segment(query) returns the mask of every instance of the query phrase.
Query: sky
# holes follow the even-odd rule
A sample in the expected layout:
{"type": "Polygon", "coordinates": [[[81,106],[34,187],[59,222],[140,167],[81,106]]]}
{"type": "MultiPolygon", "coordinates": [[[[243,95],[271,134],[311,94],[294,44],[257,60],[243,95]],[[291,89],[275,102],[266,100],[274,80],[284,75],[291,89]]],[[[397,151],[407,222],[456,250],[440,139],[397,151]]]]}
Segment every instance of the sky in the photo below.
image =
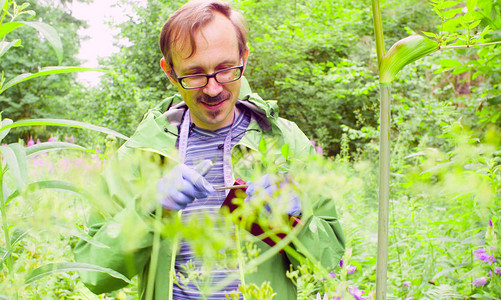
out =
{"type": "MultiPolygon", "coordinates": [[[[120,23],[127,19],[125,12],[130,12],[126,8],[116,6],[121,2],[117,0],[94,0],[93,3],[82,3],[74,1],[71,5],[72,15],[79,19],[85,20],[89,23],[89,28],[79,30],[78,33],[81,37],[88,36],[87,40],[81,40],[81,47],[77,57],[82,60],[81,66],[88,67],[98,67],[98,58],[102,57],[106,57],[119,50],[117,47],[113,46],[114,38],[118,33],[117,29],[112,30],[107,22],[120,23]]],[[[81,82],[88,85],[96,85],[99,81],[100,72],[81,72],[77,75],[77,79],[81,82]]]]}

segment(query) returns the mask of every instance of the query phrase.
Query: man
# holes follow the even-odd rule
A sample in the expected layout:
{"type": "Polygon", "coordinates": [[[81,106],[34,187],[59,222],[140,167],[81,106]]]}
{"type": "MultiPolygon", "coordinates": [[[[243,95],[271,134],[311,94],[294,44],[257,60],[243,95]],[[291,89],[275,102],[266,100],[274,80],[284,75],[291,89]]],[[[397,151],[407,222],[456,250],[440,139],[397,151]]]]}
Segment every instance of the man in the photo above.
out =
{"type": "MultiPolygon", "coordinates": [[[[132,160],[130,153],[139,150],[153,152],[171,160],[175,160],[179,163],[156,182],[156,198],[168,215],[180,210],[184,219],[202,212],[216,215],[229,191],[214,188],[232,186],[235,177],[250,181],[253,167],[261,162],[258,153],[262,141],[268,141],[268,146],[279,151],[269,150],[269,160],[276,164],[287,164],[288,159],[279,153],[285,144],[292,159],[305,159],[314,152],[310,142],[294,123],[279,118],[276,103],[263,100],[251,92],[242,76],[248,59],[247,30],[243,17],[226,3],[216,0],[195,0],[187,3],[169,18],[160,35],[160,45],[163,56],[160,63],[170,82],[177,87],[179,94],[169,98],[147,114],[132,137],[120,149],[113,159],[121,164],[132,160]]],[[[182,267],[192,262],[196,267],[201,263],[185,241],[175,242],[171,239],[163,239],[155,249],[154,235],[141,218],[139,210],[132,199],[145,198],[152,200],[142,192],[138,193],[131,192],[133,184],[124,187],[117,174],[110,173],[106,176],[108,192],[124,207],[108,218],[98,214],[89,220],[91,241],[81,240],[74,249],[76,260],[115,270],[129,278],[139,274],[139,292],[144,299],[148,294],[155,299],[226,299],[227,295],[238,293],[240,285],[269,283],[277,299],[289,300],[297,298],[294,284],[285,275],[290,266],[298,264],[297,257],[291,257],[287,251],[275,252],[271,257],[243,276],[230,276],[242,270],[238,267],[216,268],[211,271],[211,280],[205,283],[209,287],[230,278],[236,278],[220,289],[206,295],[202,292],[206,287],[192,282],[179,283],[186,273],[182,267]],[[123,235],[127,228],[143,233],[134,241],[124,247],[123,235]],[[125,220],[133,226],[129,227],[120,225],[125,220]],[[173,275],[177,282],[173,284],[173,275]]],[[[324,204],[318,201],[315,211],[301,221],[306,223],[297,236],[302,245],[307,246],[309,254],[326,268],[334,268],[344,253],[344,239],[332,201],[326,199],[324,204]]],[[[126,286],[126,281],[104,272],[81,271],[81,279],[95,293],[107,292],[126,286]]],[[[295,217],[301,215],[301,203],[297,197],[290,197],[294,201],[280,212],[295,217]]],[[[272,191],[277,187],[268,175],[251,186],[254,191],[260,188],[272,191]]],[[[257,239],[256,244],[262,254],[270,249],[270,245],[257,239]]],[[[305,249],[295,249],[296,253],[303,254],[305,249]]],[[[250,202],[253,195],[248,191],[250,202]]],[[[269,201],[279,201],[270,197],[269,201]]]]}

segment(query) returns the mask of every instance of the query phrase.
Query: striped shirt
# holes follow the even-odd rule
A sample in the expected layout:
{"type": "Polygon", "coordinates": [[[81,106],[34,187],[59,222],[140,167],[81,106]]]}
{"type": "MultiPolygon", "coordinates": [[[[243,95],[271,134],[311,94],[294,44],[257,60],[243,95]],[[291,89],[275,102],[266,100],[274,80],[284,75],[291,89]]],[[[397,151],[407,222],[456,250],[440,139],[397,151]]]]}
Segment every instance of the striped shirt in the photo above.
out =
{"type": "MultiPolygon", "coordinates": [[[[212,161],[214,165],[204,177],[213,187],[224,186],[223,167],[223,150],[226,137],[231,132],[231,147],[235,146],[245,133],[250,122],[250,112],[242,110],[232,124],[228,126],[212,131],[190,126],[185,165],[192,166],[205,159],[212,161]]],[[[174,299],[208,299],[212,300],[223,299],[232,292],[238,291],[240,280],[235,280],[221,290],[211,294],[202,296],[204,290],[212,288],[230,274],[238,271],[236,266],[221,267],[220,264],[210,264],[214,267],[208,273],[205,269],[201,279],[181,280],[187,277],[188,273],[202,268],[203,263],[200,257],[195,257],[187,242],[181,241],[180,249],[176,258],[175,266],[178,284],[174,284],[173,289],[174,299]],[[187,268],[191,270],[187,273],[187,268]]],[[[219,210],[226,196],[226,192],[222,190],[214,193],[205,198],[196,199],[183,210],[183,222],[192,217],[204,217],[208,214],[215,217],[221,217],[219,210]]]]}

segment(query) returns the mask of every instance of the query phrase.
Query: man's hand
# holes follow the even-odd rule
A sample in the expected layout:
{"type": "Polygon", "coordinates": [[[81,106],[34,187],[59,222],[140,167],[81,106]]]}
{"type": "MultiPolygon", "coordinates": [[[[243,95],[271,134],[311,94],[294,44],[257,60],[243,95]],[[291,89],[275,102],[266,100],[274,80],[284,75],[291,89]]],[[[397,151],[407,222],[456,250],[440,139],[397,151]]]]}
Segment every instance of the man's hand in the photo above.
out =
{"type": "Polygon", "coordinates": [[[170,172],[160,179],[157,186],[157,200],[161,203],[163,208],[169,210],[178,210],[183,209],[196,198],[204,198],[215,191],[213,186],[203,177],[209,170],[213,164],[210,160],[205,160],[196,165],[193,169],[184,164],[179,164],[173,168],[170,172]]]}
{"type": "MultiPolygon", "coordinates": [[[[247,197],[244,202],[252,201],[253,198],[255,198],[255,193],[259,190],[263,190],[268,196],[272,197],[278,188],[283,188],[285,184],[293,185],[294,181],[289,176],[285,176],[285,179],[279,182],[275,182],[271,177],[270,174],[266,174],[255,182],[250,182],[246,190],[247,197]]],[[[288,192],[287,194],[282,194],[276,198],[278,208],[281,204],[281,202],[287,201],[288,206],[287,209],[287,214],[290,216],[297,216],[301,215],[301,202],[297,194],[292,192],[288,192]],[[288,200],[283,200],[284,196],[287,196],[288,200]]],[[[270,212],[270,207],[266,204],[265,207],[270,212]]]]}

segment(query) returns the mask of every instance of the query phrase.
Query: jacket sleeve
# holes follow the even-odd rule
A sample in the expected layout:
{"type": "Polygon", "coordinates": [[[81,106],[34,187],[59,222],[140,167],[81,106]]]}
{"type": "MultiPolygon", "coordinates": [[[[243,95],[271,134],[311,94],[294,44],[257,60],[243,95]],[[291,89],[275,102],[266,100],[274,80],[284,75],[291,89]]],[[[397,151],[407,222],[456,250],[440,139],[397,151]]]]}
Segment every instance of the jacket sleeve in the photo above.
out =
{"type": "MultiPolygon", "coordinates": [[[[325,199],[319,201],[313,209],[313,214],[304,220],[305,224],[296,238],[302,247],[295,247],[296,251],[307,257],[310,255],[326,269],[331,270],[335,268],[344,255],[345,247],[345,238],[337,214],[335,207],[331,199],[325,199]],[[304,253],[302,249],[305,249],[309,253],[304,253]]],[[[289,256],[289,260],[295,265],[299,263],[293,258],[289,256]]]]}
{"type": "MultiPolygon", "coordinates": [[[[89,230],[90,240],[85,240],[81,239],[74,248],[75,261],[111,269],[118,272],[130,279],[144,268],[149,259],[152,240],[152,236],[143,220],[136,212],[125,209],[110,219],[104,218],[102,214],[94,212],[89,220],[89,230]],[[134,237],[128,230],[134,228],[134,237]]],[[[80,277],[84,284],[95,294],[99,294],[119,289],[126,286],[127,282],[112,276],[105,272],[100,272],[84,270],[80,272],[80,277]]]]}
{"type": "MultiPolygon", "coordinates": [[[[138,168],[133,157],[117,152],[105,168],[100,184],[94,192],[94,196],[91,200],[92,211],[88,221],[88,238],[80,239],[73,250],[76,261],[114,270],[124,275],[130,279],[144,269],[149,260],[153,238],[153,234],[147,221],[150,214],[144,214],[146,205],[143,200],[155,201],[148,192],[151,188],[146,187],[142,175],[143,171],[138,168]],[[117,154],[119,154],[124,159],[118,159],[117,154]]],[[[108,292],[121,288],[128,284],[124,281],[104,272],[84,270],[80,272],[80,277],[84,284],[93,292],[97,294],[108,292]]]]}
{"type": "MultiPolygon", "coordinates": [[[[334,200],[329,197],[315,197],[315,199],[301,199],[304,201],[309,201],[310,207],[307,214],[303,214],[305,224],[298,234],[297,239],[300,244],[305,247],[294,247],[299,253],[306,257],[310,255],[326,269],[333,269],[337,266],[345,251],[345,239],[335,206],[334,200]]],[[[292,152],[299,161],[305,161],[313,155],[316,155],[315,150],[311,142],[297,126],[296,124],[291,122],[288,127],[289,137],[286,141],[291,147],[292,152]]],[[[289,260],[296,266],[300,263],[295,260],[292,256],[288,255],[289,260]]]]}

